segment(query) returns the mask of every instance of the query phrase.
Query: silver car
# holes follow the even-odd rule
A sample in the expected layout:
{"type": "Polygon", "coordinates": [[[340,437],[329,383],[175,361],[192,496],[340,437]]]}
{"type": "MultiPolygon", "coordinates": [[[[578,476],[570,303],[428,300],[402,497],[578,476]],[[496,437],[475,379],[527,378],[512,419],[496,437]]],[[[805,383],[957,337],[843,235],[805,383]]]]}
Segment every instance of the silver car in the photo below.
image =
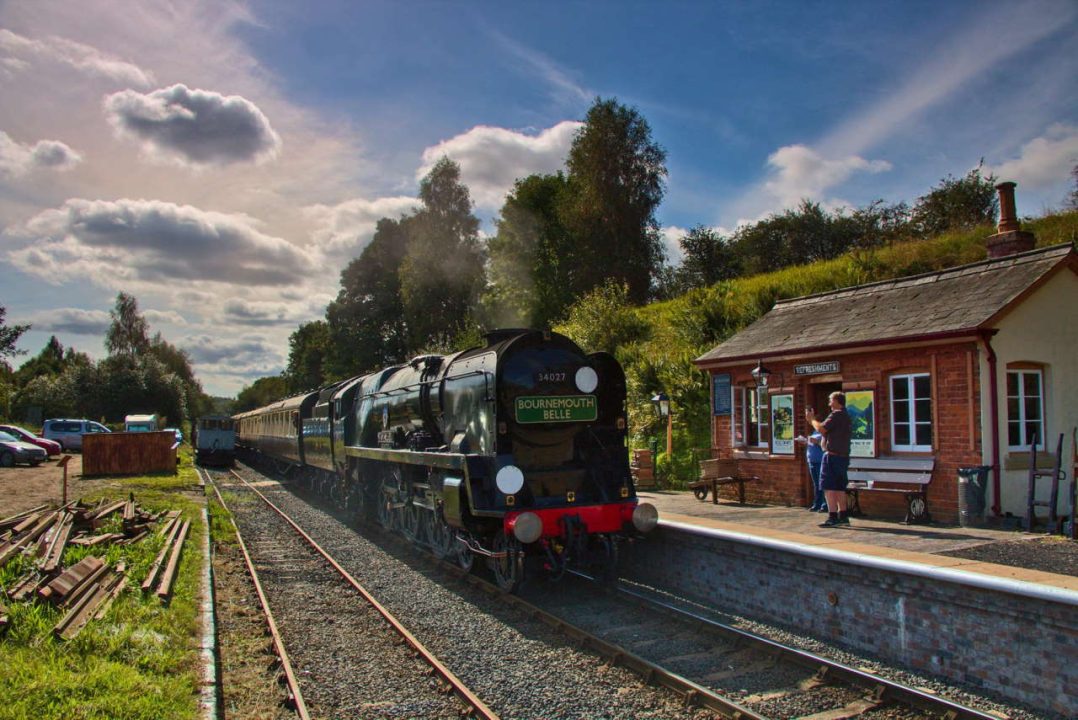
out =
{"type": "Polygon", "coordinates": [[[30,443],[25,442],[6,432],[0,432],[0,467],[11,467],[17,463],[26,463],[31,466],[36,466],[47,460],[47,453],[44,449],[30,443]]]}
{"type": "Polygon", "coordinates": [[[107,427],[96,422],[84,419],[49,419],[44,422],[41,436],[47,439],[54,440],[60,443],[65,451],[82,449],[82,436],[88,433],[111,432],[107,427]]]}

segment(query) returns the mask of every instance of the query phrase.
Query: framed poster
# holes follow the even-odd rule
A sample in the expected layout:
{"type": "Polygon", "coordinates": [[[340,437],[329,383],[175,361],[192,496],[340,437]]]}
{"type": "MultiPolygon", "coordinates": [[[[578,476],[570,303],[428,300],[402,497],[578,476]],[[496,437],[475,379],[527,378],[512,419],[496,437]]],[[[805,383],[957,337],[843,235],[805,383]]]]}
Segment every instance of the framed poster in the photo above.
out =
{"type": "Polygon", "coordinates": [[[731,377],[729,374],[716,374],[712,376],[713,394],[713,415],[717,416],[730,415],[732,410],[731,377]]]}
{"type": "Polygon", "coordinates": [[[846,392],[846,409],[851,421],[851,457],[876,457],[875,434],[875,415],[874,390],[852,390],[846,392]]]}
{"type": "Polygon", "coordinates": [[[772,426],[772,454],[787,455],[794,455],[794,427],[793,394],[777,394],[770,396],[770,402],[772,426]]]}

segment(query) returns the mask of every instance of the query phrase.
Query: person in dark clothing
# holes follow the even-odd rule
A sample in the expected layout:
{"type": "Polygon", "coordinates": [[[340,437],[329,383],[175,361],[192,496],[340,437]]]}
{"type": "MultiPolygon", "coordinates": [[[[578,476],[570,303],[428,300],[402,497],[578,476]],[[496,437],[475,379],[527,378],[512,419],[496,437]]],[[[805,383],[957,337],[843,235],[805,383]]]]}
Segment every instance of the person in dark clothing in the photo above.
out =
{"type": "Polygon", "coordinates": [[[817,421],[813,408],[806,408],[805,418],[823,437],[824,457],[821,466],[820,484],[824,490],[830,517],[819,527],[849,526],[846,499],[847,476],[849,464],[851,433],[851,422],[845,408],[846,402],[845,394],[841,392],[832,392],[829,397],[829,404],[831,412],[823,422],[817,421]]]}

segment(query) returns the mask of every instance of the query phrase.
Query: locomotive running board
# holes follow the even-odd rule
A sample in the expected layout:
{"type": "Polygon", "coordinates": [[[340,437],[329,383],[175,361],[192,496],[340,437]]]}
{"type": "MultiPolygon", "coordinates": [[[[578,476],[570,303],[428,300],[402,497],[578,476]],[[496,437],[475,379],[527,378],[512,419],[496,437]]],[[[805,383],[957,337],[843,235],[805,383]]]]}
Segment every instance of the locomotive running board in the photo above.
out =
{"type": "Polygon", "coordinates": [[[346,446],[345,452],[347,456],[380,461],[439,468],[450,470],[461,470],[465,468],[467,456],[459,453],[440,453],[351,446],[346,446]]]}

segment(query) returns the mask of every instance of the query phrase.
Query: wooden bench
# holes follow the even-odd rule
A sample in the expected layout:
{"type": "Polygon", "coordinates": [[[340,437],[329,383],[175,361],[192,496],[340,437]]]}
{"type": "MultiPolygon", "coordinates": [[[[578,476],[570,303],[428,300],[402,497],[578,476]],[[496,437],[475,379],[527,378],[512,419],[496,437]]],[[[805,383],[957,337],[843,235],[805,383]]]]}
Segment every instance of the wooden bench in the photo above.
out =
{"type": "Polygon", "coordinates": [[[848,511],[852,515],[862,515],[858,494],[865,492],[879,492],[900,493],[904,495],[907,503],[907,514],[903,522],[907,524],[931,522],[927,501],[927,487],[932,480],[935,458],[918,459],[900,458],[851,458],[848,475],[850,481],[846,491],[849,499],[848,511]],[[901,485],[906,487],[888,487],[892,485],[901,485]]]}
{"type": "Polygon", "coordinates": [[[759,480],[758,476],[744,476],[739,473],[737,459],[706,459],[700,461],[700,480],[690,484],[690,488],[697,499],[705,502],[710,491],[713,504],[718,504],[719,498],[718,494],[720,486],[734,484],[738,484],[738,499],[740,504],[745,504],[745,495],[744,484],[748,482],[759,480]]]}

